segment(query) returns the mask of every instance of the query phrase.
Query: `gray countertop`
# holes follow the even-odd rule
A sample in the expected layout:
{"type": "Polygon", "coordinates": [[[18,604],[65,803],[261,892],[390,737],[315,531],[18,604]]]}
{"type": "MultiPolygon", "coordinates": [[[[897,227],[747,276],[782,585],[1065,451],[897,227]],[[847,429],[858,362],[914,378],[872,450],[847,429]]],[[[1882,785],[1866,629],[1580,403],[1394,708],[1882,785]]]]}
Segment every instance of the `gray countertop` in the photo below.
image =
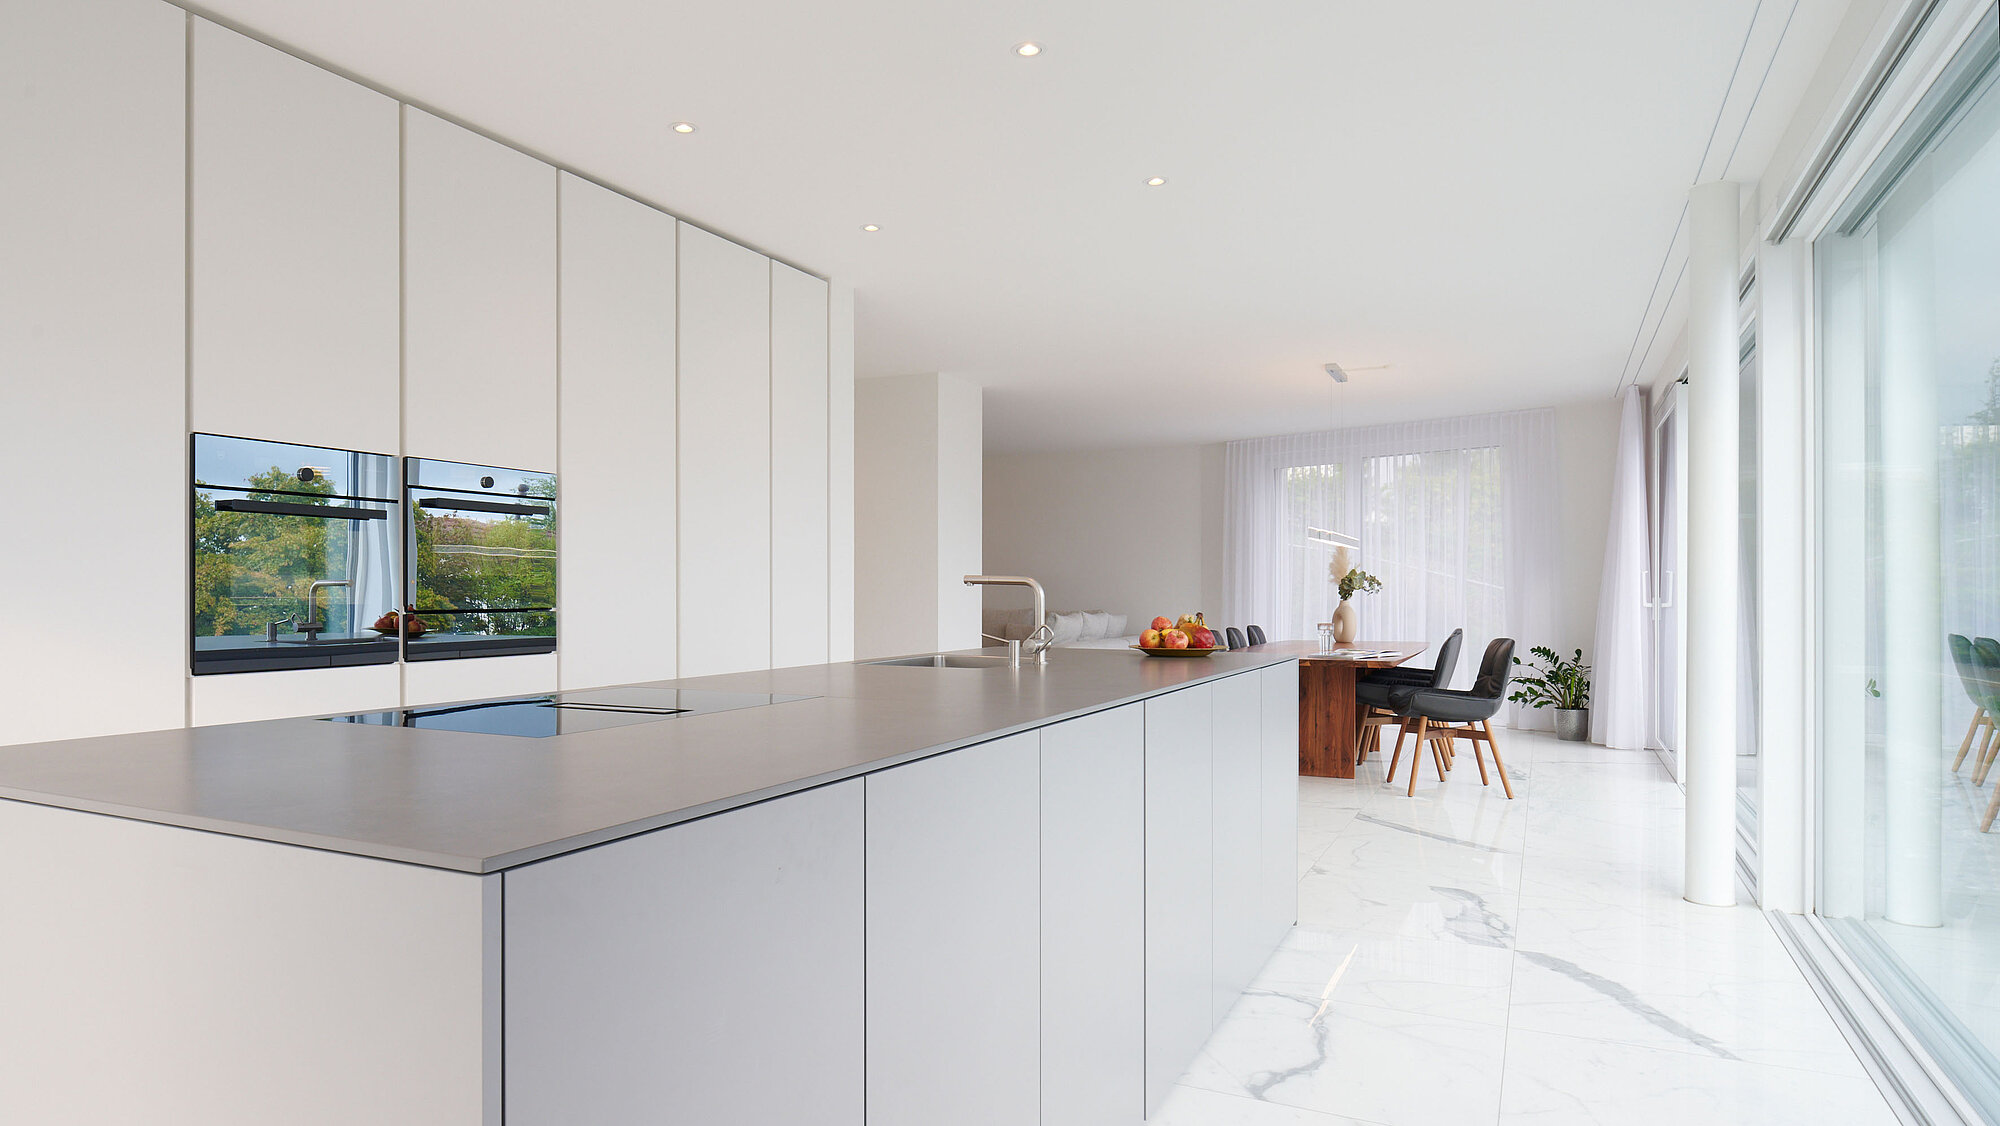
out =
{"type": "Polygon", "coordinates": [[[539,739],[292,719],[0,747],[0,797],[471,873],[492,872],[1220,677],[1291,661],[1287,654],[1243,652],[1193,659],[1147,658],[1129,651],[1056,649],[1044,668],[942,669],[836,664],[657,682],[653,686],[812,696],[806,700],[539,739]]]}

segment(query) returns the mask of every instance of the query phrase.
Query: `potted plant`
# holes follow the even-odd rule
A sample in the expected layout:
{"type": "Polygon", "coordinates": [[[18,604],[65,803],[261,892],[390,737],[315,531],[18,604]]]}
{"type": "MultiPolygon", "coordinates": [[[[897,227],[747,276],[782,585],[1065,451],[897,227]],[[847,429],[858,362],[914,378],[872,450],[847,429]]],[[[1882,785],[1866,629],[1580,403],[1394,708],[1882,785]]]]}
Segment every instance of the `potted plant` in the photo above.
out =
{"type": "Polygon", "coordinates": [[[1558,738],[1569,741],[1584,741],[1589,734],[1588,713],[1591,668],[1581,662],[1581,649],[1576,650],[1572,658],[1563,658],[1548,646],[1531,648],[1532,664],[1525,665],[1517,656],[1512,663],[1533,669],[1534,675],[1517,675],[1513,681],[1515,689],[1508,698],[1513,702],[1535,708],[1552,707],[1556,708],[1555,727],[1558,738]]]}
{"type": "Polygon", "coordinates": [[[1381,590],[1382,582],[1367,572],[1356,569],[1346,571],[1339,580],[1338,587],[1340,603],[1333,616],[1334,635],[1337,642],[1350,643],[1356,639],[1358,628],[1358,614],[1348,602],[1356,593],[1373,593],[1381,590]]]}

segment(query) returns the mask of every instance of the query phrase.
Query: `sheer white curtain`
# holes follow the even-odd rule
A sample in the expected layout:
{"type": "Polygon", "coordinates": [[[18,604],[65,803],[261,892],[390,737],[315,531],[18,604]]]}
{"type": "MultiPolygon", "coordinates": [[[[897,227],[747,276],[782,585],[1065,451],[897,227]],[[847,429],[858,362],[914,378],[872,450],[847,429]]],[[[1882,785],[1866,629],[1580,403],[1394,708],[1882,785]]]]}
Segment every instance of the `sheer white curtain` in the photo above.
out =
{"type": "Polygon", "coordinates": [[[1339,601],[1328,573],[1332,532],[1360,538],[1354,564],[1384,581],[1381,593],[1356,597],[1363,640],[1421,640],[1434,645],[1455,627],[1467,632],[1455,685],[1469,685],[1488,640],[1502,635],[1516,638],[1521,651],[1552,636],[1555,614],[1556,464],[1553,411],[1532,410],[1229,442],[1226,451],[1224,617],[1227,625],[1262,625],[1274,640],[1311,638],[1339,601]]]}
{"type": "Polygon", "coordinates": [[[1646,415],[1643,392],[1635,386],[1626,390],[1622,407],[1594,647],[1591,720],[1593,741],[1612,748],[1643,749],[1647,747],[1652,644],[1648,581],[1651,555],[1646,468],[1646,415]]]}

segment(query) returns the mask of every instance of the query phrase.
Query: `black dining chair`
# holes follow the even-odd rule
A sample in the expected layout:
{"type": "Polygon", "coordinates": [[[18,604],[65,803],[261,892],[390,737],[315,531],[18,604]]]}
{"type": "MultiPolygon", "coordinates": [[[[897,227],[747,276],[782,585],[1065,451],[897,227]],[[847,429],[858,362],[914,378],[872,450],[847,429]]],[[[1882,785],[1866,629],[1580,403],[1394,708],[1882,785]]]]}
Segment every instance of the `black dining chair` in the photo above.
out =
{"type": "MultiPolygon", "coordinates": [[[[1471,742],[1484,785],[1491,784],[1479,744],[1490,749],[1506,795],[1514,798],[1489,720],[1503,705],[1511,677],[1514,639],[1498,638],[1489,643],[1474,683],[1468,691],[1426,687],[1401,687],[1391,691],[1391,706],[1402,716],[1416,721],[1408,795],[1414,796],[1423,747],[1437,737],[1463,738],[1471,742]]],[[[1443,752],[1433,744],[1432,751],[1441,781],[1447,767],[1443,752]]],[[[1403,749],[1400,732],[1387,779],[1391,781],[1403,749]]]]}
{"type": "Polygon", "coordinates": [[[1976,708],[1951,768],[1954,773],[1958,771],[1976,739],[1980,741],[1980,754],[1975,760],[1975,772],[1983,762],[1993,738],[1994,720],[1988,704],[1992,699],[1992,686],[1986,683],[1980,669],[1974,642],[1963,635],[1951,634],[1948,638],[1948,647],[1964,692],[1976,708]]]}
{"type": "Polygon", "coordinates": [[[1245,634],[1236,627],[1226,627],[1225,631],[1226,643],[1231,650],[1246,648],[1245,634]]]}
{"type": "Polygon", "coordinates": [[[1246,629],[1247,637],[1250,645],[1264,645],[1267,639],[1265,632],[1258,625],[1248,625],[1246,629]]]}
{"type": "Polygon", "coordinates": [[[1364,761],[1379,748],[1380,728],[1391,723],[1407,723],[1394,710],[1390,697],[1393,689],[1409,687],[1447,688],[1455,672],[1463,639],[1463,628],[1453,630],[1439,647],[1437,658],[1432,668],[1394,666],[1370,671],[1361,676],[1355,687],[1356,704],[1361,711],[1361,740],[1357,760],[1364,761]]]}

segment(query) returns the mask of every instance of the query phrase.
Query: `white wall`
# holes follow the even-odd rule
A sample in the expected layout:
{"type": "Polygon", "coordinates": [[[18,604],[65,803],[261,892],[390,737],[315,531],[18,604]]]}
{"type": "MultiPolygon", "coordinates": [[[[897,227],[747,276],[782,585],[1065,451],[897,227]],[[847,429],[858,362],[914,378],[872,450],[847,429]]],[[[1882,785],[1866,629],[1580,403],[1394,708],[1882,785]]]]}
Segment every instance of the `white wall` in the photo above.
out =
{"type": "MultiPolygon", "coordinates": [[[[672,674],[686,607],[730,588],[719,641],[683,649],[680,674],[769,664],[772,607],[807,622],[787,660],[844,659],[852,643],[853,293],[571,174],[569,214],[559,216],[558,167],[160,0],[75,0],[10,7],[0,50],[0,132],[11,144],[0,184],[0,417],[15,422],[0,459],[20,493],[13,527],[36,539],[33,550],[0,551],[0,580],[14,599],[0,626],[0,744],[543,690],[566,686],[672,674]],[[575,630],[565,617],[559,654],[190,678],[188,670],[188,436],[189,428],[561,473],[565,592],[578,597],[575,630]],[[685,259],[690,241],[741,267],[749,292],[685,259]],[[728,501],[689,537],[687,497],[718,498],[728,501]],[[782,573],[771,572],[773,509],[786,521],[782,573]],[[785,411],[772,409],[773,339],[780,339],[785,411]],[[768,299],[773,271],[786,279],[782,308],[768,299]],[[774,467],[793,491],[775,497],[774,467]],[[564,217],[575,245],[558,247],[564,217]]],[[[931,465],[971,496],[971,533],[945,522],[952,549],[930,558],[949,567],[977,561],[978,391],[947,384],[948,460],[931,465]]]]}
{"type": "MultiPolygon", "coordinates": [[[[1609,522],[1612,480],[1618,436],[1619,402],[1605,398],[1554,407],[1558,466],[1560,573],[1555,603],[1558,635],[1548,643],[1564,654],[1580,647],[1592,661],[1600,586],[1609,522]]],[[[1524,644],[1542,644],[1522,638],[1524,644]]]]}
{"type": "Polygon", "coordinates": [[[983,424],[980,387],[960,376],[924,374],[858,380],[855,385],[855,652],[859,658],[979,646],[979,592],[962,584],[963,575],[980,572],[983,424]]]}
{"type": "MultiPolygon", "coordinates": [[[[1219,615],[1222,598],[1223,445],[1212,444],[1124,449],[994,454],[985,460],[985,571],[1033,576],[1046,588],[1050,611],[1098,609],[1125,614],[1132,633],[1157,614],[1172,617],[1196,611],[1219,615]]],[[[1025,592],[996,588],[986,593],[987,608],[1012,609],[1028,605],[1025,592]]]]}
{"type": "MultiPolygon", "coordinates": [[[[1223,445],[996,454],[986,459],[985,569],[990,572],[1027,574],[1043,582],[1051,610],[1100,609],[1128,615],[1128,632],[1159,613],[1171,617],[1200,609],[1215,619],[1222,601],[1223,445]]],[[[1557,635],[1546,642],[1563,650],[1593,647],[1599,582],[1609,516],[1611,471],[1616,451],[1617,403],[1607,398],[1554,407],[1560,501],[1557,635]]],[[[997,589],[986,596],[989,609],[1008,609],[1026,605],[1020,594],[997,589]]]]}

